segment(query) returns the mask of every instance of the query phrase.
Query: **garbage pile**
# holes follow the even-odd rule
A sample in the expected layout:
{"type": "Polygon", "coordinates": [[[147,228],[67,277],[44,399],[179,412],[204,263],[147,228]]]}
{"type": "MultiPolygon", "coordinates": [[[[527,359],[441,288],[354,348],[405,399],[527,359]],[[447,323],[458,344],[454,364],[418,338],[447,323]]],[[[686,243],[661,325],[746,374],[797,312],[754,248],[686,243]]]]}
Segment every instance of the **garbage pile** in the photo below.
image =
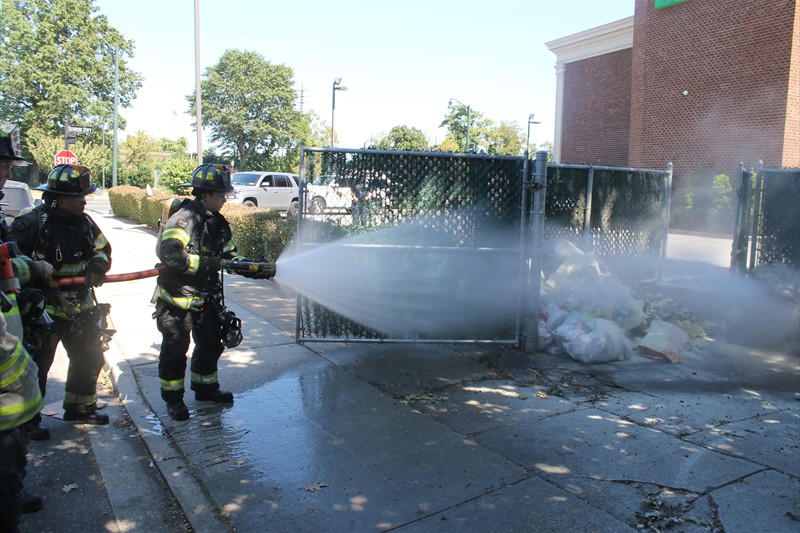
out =
{"type": "Polygon", "coordinates": [[[566,353],[573,359],[586,363],[600,363],[630,359],[637,351],[643,355],[676,363],[681,361],[679,351],[690,341],[690,337],[705,337],[704,326],[695,321],[690,312],[677,306],[674,302],[659,295],[651,295],[648,303],[636,298],[633,291],[603,270],[593,254],[585,253],[572,243],[564,239],[553,239],[546,242],[543,252],[543,275],[541,289],[541,310],[539,316],[539,349],[554,353],[566,353]]]}

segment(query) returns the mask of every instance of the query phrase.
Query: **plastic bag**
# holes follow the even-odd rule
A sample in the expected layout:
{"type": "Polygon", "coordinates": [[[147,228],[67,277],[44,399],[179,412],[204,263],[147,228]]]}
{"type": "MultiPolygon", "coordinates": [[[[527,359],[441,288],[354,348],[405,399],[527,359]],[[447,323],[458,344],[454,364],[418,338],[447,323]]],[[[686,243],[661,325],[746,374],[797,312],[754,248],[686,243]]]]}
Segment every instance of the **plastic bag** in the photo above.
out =
{"type": "Polygon", "coordinates": [[[632,356],[633,348],[624,331],[616,323],[600,318],[588,317],[577,314],[570,314],[553,332],[553,337],[573,359],[586,363],[600,363],[625,360],[632,356]]]}

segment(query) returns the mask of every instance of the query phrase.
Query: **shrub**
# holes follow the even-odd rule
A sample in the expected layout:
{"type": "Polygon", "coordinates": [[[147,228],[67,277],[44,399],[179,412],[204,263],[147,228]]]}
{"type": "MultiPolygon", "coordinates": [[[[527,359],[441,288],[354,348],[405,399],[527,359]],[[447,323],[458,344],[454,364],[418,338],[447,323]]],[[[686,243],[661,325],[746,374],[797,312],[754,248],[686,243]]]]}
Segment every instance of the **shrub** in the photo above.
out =
{"type": "Polygon", "coordinates": [[[108,192],[111,208],[115,216],[119,216],[129,218],[138,221],[140,218],[141,200],[146,194],[145,190],[137,187],[124,185],[109,189],[108,192]]]}
{"type": "MultiPolygon", "coordinates": [[[[222,213],[230,223],[235,241],[240,254],[254,261],[276,260],[293,238],[296,232],[296,222],[294,218],[281,216],[278,212],[268,209],[254,208],[231,204],[227,204],[222,208],[222,213]]],[[[163,210],[165,201],[177,196],[157,191],[149,197],[144,189],[127,185],[113,188],[108,192],[112,210],[115,215],[131,219],[156,229],[163,210]]]]}
{"type": "Polygon", "coordinates": [[[269,209],[253,208],[237,205],[226,205],[222,208],[222,213],[230,223],[237,248],[240,254],[254,261],[276,261],[285,248],[291,241],[296,232],[296,220],[291,217],[283,217],[277,212],[269,209]]]}

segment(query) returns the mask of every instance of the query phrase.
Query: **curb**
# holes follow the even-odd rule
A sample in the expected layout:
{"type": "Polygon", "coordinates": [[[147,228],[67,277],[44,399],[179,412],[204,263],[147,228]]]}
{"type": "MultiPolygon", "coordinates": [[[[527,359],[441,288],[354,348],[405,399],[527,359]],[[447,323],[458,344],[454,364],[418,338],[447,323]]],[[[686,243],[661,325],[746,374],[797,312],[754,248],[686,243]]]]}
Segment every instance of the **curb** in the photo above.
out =
{"type": "MultiPolygon", "coordinates": [[[[224,516],[208,490],[173,440],[172,436],[162,424],[156,412],[146,399],[135,377],[132,366],[124,357],[117,343],[112,339],[105,354],[107,364],[111,372],[111,378],[117,392],[118,399],[130,418],[151,457],[152,462],[177,502],[187,521],[194,531],[234,531],[233,525],[224,516]]],[[[146,530],[154,531],[143,524],[136,524],[146,530]]],[[[114,469],[110,470],[109,475],[114,475],[114,469]]],[[[114,510],[114,500],[110,502],[114,510]]]]}

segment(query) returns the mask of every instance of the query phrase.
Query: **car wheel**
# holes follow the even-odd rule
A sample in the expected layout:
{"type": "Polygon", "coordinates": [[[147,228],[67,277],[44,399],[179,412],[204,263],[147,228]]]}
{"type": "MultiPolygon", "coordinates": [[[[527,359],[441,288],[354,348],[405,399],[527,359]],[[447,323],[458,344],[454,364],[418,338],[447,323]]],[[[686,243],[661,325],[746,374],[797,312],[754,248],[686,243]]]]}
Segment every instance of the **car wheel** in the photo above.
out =
{"type": "Polygon", "coordinates": [[[323,197],[314,197],[311,202],[311,206],[310,210],[312,214],[319,214],[323,213],[326,208],[326,203],[323,197]]]}
{"type": "Polygon", "coordinates": [[[245,199],[242,203],[243,206],[252,207],[257,207],[256,201],[249,199],[246,200],[245,199]]]}
{"type": "Polygon", "coordinates": [[[289,208],[287,214],[290,217],[297,217],[299,209],[299,204],[297,200],[293,200],[291,203],[289,208]]]}

